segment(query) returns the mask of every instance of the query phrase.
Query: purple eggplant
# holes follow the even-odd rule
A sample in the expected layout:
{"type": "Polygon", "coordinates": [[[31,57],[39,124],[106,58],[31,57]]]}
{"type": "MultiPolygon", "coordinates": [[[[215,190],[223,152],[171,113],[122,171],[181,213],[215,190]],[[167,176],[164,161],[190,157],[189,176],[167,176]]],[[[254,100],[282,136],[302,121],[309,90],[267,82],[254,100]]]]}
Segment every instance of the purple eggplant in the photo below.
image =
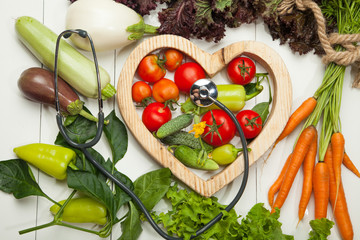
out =
{"type": "MultiPolygon", "coordinates": [[[[54,73],[50,71],[42,68],[34,67],[23,71],[18,81],[18,86],[24,96],[30,100],[55,107],[55,100],[54,77],[54,73]]],[[[83,109],[83,102],[79,98],[78,94],[62,79],[58,76],[58,92],[60,107],[61,111],[66,114],[71,115],[75,115],[79,114],[84,117],[90,120],[97,122],[97,118],[93,116],[87,112],[83,109]]]]}

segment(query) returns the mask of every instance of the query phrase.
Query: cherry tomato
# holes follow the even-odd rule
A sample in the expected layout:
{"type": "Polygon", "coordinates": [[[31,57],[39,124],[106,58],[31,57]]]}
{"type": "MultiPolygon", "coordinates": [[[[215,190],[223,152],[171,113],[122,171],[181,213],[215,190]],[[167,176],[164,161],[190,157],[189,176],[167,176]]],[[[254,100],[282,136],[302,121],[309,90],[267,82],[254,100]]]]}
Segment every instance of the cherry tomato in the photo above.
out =
{"type": "Polygon", "coordinates": [[[206,122],[207,126],[206,126],[202,135],[202,139],[207,143],[213,146],[220,146],[228,143],[232,140],[236,133],[236,127],[234,123],[225,111],[220,109],[214,109],[216,110],[211,110],[204,114],[201,120],[206,122]],[[221,135],[219,137],[218,133],[221,135]],[[214,117],[215,123],[213,120],[214,117]],[[217,134],[216,127],[218,132],[217,134]],[[209,125],[213,127],[209,127],[209,125]]]}
{"type": "Polygon", "coordinates": [[[132,97],[133,101],[138,102],[136,103],[141,103],[144,99],[152,96],[152,91],[150,86],[145,82],[141,81],[138,81],[132,85],[132,97]]]}
{"type": "Polygon", "coordinates": [[[165,55],[166,62],[165,60],[165,66],[167,70],[172,71],[176,70],[181,64],[183,59],[183,54],[177,50],[173,49],[169,49],[167,50],[166,50],[164,55],[165,55]]]}
{"type": "Polygon", "coordinates": [[[142,121],[148,130],[152,132],[157,131],[162,125],[170,120],[172,116],[170,109],[167,107],[162,103],[157,102],[153,102],[148,105],[144,110],[142,114],[142,121]]]}
{"type": "Polygon", "coordinates": [[[259,114],[256,112],[252,110],[244,110],[239,112],[236,116],[237,119],[244,133],[246,139],[250,139],[254,138],[259,135],[262,129],[262,120],[259,114]]]}
{"type": "Polygon", "coordinates": [[[166,73],[166,69],[164,68],[164,64],[162,59],[159,59],[157,55],[153,54],[150,54],[142,59],[138,67],[137,71],[140,77],[145,81],[150,82],[148,83],[153,83],[159,80],[164,77],[166,73]]]}
{"type": "Polygon", "coordinates": [[[229,78],[232,82],[236,84],[245,85],[251,82],[251,80],[255,77],[256,71],[256,67],[254,63],[250,58],[244,57],[237,57],[230,62],[227,67],[227,74],[229,78]]]}
{"type": "Polygon", "coordinates": [[[158,81],[154,83],[153,88],[152,95],[154,99],[158,102],[164,102],[172,99],[176,101],[179,99],[179,90],[176,84],[172,81],[166,78],[163,78],[158,81]]]}
{"type": "Polygon", "coordinates": [[[205,78],[205,73],[203,69],[198,63],[192,62],[188,62],[183,64],[175,71],[174,78],[175,84],[178,86],[179,90],[188,93],[190,92],[190,89],[193,83],[198,80],[201,79],[205,78]]]}

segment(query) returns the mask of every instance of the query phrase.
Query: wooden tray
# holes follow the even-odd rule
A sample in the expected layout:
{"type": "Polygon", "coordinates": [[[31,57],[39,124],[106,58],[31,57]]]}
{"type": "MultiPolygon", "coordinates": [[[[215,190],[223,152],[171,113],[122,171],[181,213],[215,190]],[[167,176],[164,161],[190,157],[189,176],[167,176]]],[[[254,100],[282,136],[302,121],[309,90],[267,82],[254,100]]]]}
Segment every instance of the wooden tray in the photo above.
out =
{"type": "Polygon", "coordinates": [[[151,156],[154,159],[164,167],[168,167],[177,178],[182,181],[195,191],[204,196],[209,197],[231,182],[243,172],[243,158],[242,154],[231,164],[226,167],[220,172],[208,179],[204,179],[198,176],[195,172],[188,168],[175,158],[160,141],[154,138],[152,134],[144,126],[132,100],[131,89],[138,65],[142,58],[151,52],[163,48],[174,48],[180,50],[199,63],[204,69],[210,79],[220,71],[235,57],[241,55],[246,55],[262,65],[262,66],[269,74],[272,81],[272,90],[273,98],[272,107],[266,123],[260,135],[247,146],[253,150],[249,154],[249,163],[251,165],[264,154],[275,141],[280,134],[287,121],[291,111],[292,95],[292,88],[289,74],[285,65],[280,56],[273,50],[266,45],[262,43],[254,41],[245,41],[232,44],[212,54],[203,51],[187,39],[173,35],[160,35],[146,40],[137,46],[129,56],[120,74],[117,89],[117,100],[121,115],[133,135],[142,146],[151,156]]]}

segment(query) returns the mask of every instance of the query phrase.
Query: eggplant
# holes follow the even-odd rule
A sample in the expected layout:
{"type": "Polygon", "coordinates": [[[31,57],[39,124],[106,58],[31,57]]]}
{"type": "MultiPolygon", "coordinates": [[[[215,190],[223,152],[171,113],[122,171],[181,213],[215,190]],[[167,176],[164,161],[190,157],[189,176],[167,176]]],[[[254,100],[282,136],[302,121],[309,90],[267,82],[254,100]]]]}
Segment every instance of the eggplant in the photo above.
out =
{"type": "MultiPolygon", "coordinates": [[[[18,86],[21,91],[26,98],[33,101],[55,107],[55,100],[54,73],[48,70],[41,68],[37,67],[33,67],[23,71],[18,80],[18,86]]],[[[78,95],[62,78],[58,77],[58,93],[60,106],[60,110],[64,113],[68,115],[80,115],[92,121],[96,122],[99,120],[83,109],[83,103],[80,99],[78,95]]]]}

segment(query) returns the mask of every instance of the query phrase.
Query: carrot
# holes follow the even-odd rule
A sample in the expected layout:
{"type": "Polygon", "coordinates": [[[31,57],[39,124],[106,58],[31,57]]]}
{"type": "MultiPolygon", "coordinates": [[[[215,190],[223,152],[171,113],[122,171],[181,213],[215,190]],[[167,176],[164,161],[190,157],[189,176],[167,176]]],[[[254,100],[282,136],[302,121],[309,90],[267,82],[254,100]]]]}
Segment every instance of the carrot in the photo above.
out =
{"type": "Polygon", "coordinates": [[[298,171],[300,167],[317,132],[316,128],[312,124],[310,126],[304,129],[300,135],[295,146],[289,167],[285,174],[284,179],[272,208],[272,212],[275,212],[275,208],[281,208],[287,197],[293,182],[298,171]]]}
{"type": "MultiPolygon", "coordinates": [[[[331,138],[332,156],[333,162],[333,166],[335,177],[336,184],[337,188],[337,192],[338,192],[341,180],[341,167],[344,156],[344,151],[345,141],[343,136],[341,132],[337,132],[332,134],[331,138]]],[[[335,204],[336,206],[336,201],[335,204]]]]}
{"type": "Polygon", "coordinates": [[[329,192],[330,202],[332,206],[334,212],[334,216],[342,239],[347,240],[352,240],[354,235],[353,228],[352,224],[347,205],[345,194],[342,183],[340,182],[339,192],[337,194],[337,189],[333,164],[331,145],[329,145],[324,158],[325,163],[328,165],[329,171],[329,178],[330,176],[329,187],[330,191],[329,192]],[[336,209],[334,209],[336,200],[336,209]],[[330,155],[328,158],[326,155],[330,155]]]}
{"type": "Polygon", "coordinates": [[[292,152],[288,157],[278,177],[271,187],[270,188],[268,192],[268,200],[271,207],[272,207],[274,201],[274,197],[275,195],[279,190],[284,178],[286,170],[287,170],[290,163],[291,158],[292,154],[292,152]]]}
{"type": "Polygon", "coordinates": [[[301,221],[304,216],[305,211],[311,196],[312,190],[313,175],[313,171],[316,159],[317,151],[317,137],[316,134],[309,148],[308,152],[305,157],[303,164],[303,184],[301,197],[300,199],[298,212],[299,222],[301,221]]]}
{"type": "Polygon", "coordinates": [[[294,112],[289,118],[287,123],[282,132],[275,142],[272,148],[271,149],[269,154],[265,161],[268,159],[271,154],[273,150],[279,142],[290,134],[300,123],[312,113],[315,107],[316,107],[317,101],[314,97],[309,97],[311,98],[306,99],[294,112]]]}
{"type": "Polygon", "coordinates": [[[354,164],[349,157],[346,152],[344,152],[344,156],[343,161],[344,166],[346,167],[351,171],[357,176],[360,178],[360,173],[354,164]]]}
{"type": "Polygon", "coordinates": [[[327,208],[329,200],[329,170],[327,165],[323,162],[319,161],[316,165],[314,170],[313,183],[314,194],[315,204],[315,219],[319,219],[328,217],[327,216],[327,208]]]}

